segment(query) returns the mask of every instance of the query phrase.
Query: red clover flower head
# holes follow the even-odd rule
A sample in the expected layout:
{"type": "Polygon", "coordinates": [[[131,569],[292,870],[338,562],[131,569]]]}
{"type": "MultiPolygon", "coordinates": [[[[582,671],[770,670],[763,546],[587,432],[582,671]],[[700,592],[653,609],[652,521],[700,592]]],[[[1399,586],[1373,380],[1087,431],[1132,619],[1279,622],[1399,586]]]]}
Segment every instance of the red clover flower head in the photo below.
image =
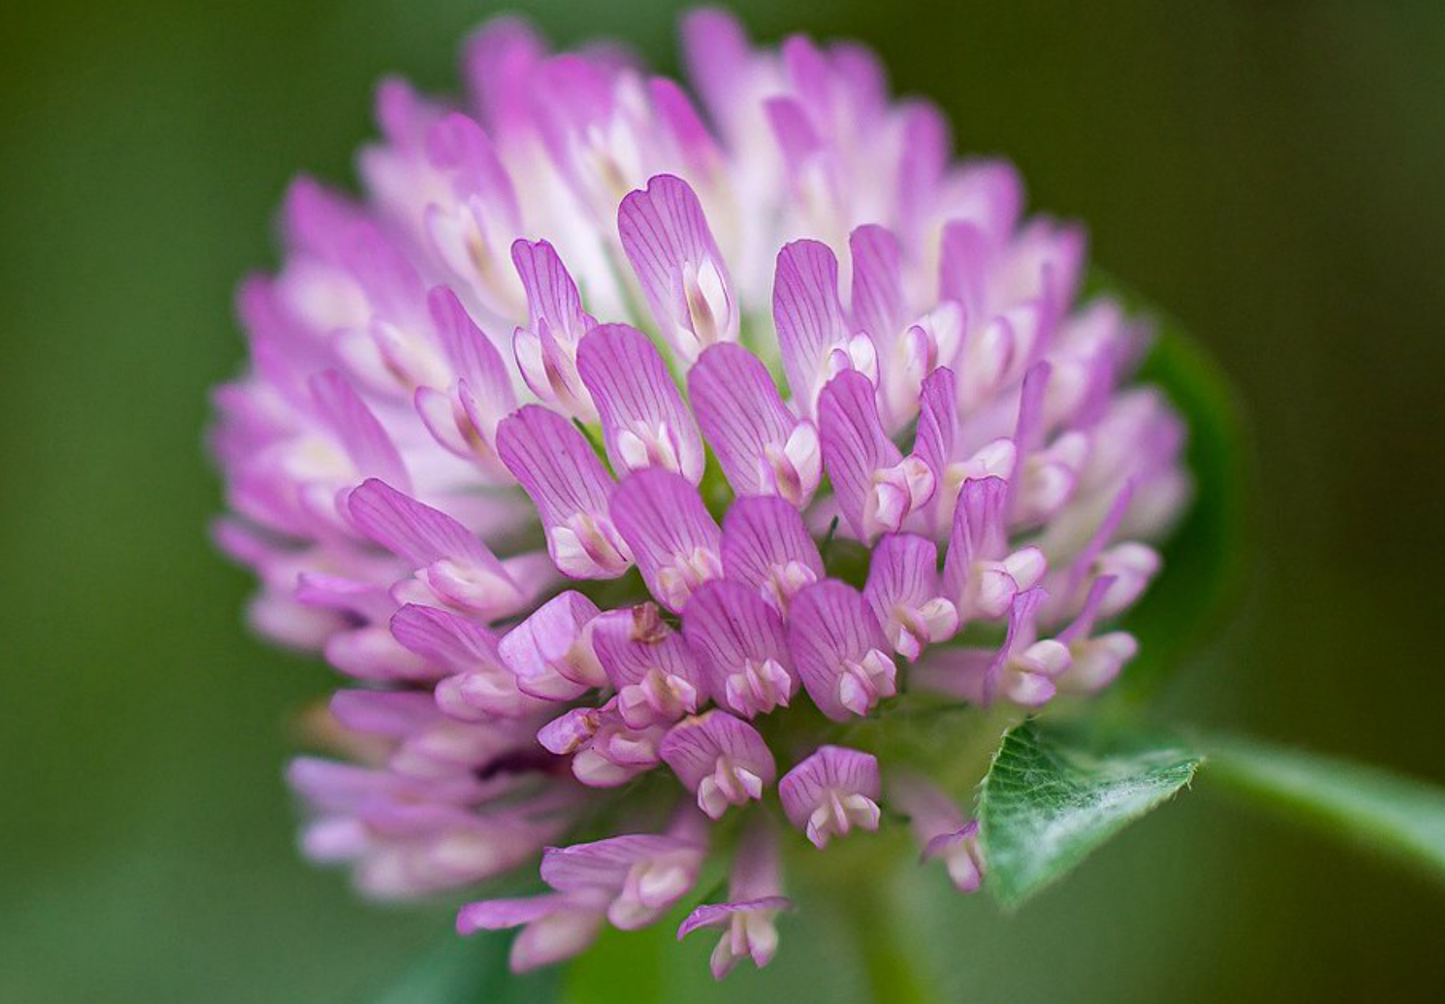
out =
{"type": "Polygon", "coordinates": [[[718,931],[713,974],[774,957],[786,856],[824,853],[879,827],[905,826],[965,893],[988,879],[962,786],[909,742],[910,707],[1034,707],[1106,687],[1138,646],[1108,623],[1138,599],[1160,562],[1151,547],[1190,490],[1179,459],[1184,427],[1158,391],[1129,383],[1147,333],[1113,300],[1079,301],[1085,242],[1078,227],[1024,214],[1021,181],[1005,162],[955,159],[942,115],[924,101],[890,102],[881,68],[864,48],[791,37],[777,49],[754,49],[728,15],[702,9],[683,23],[691,92],[607,48],[554,56],[527,26],[498,20],[467,42],[464,99],[439,102],[389,79],[377,96],[382,140],[362,151],[360,200],[300,179],[285,199],[285,262],[276,274],[248,279],[238,295],[251,366],[218,392],[214,444],[229,494],[218,540],[262,582],[250,612],[257,630],[284,645],[320,652],[348,681],[332,696],[324,730],[340,758],[298,758],[288,777],[306,807],[305,853],[347,865],[368,894],[402,898],[464,888],[539,862],[544,895],[472,902],[458,916],[461,931],[520,927],[511,960],[520,971],[580,953],[606,924],[631,929],[655,922],[691,894],[708,859],[732,861],[726,900],[698,905],[678,932],[718,931]]]}

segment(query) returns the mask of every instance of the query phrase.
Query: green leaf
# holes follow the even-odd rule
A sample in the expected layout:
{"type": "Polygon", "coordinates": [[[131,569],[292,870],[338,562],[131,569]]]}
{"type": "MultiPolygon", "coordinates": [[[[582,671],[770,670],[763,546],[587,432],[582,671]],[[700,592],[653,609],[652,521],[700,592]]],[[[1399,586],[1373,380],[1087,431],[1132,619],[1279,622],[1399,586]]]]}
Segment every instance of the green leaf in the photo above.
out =
{"type": "Polygon", "coordinates": [[[506,964],[511,937],[504,934],[483,934],[464,938],[449,930],[437,946],[423,956],[419,962],[379,995],[367,999],[369,1004],[544,1004],[557,1000],[560,980],[555,968],[520,976],[511,975],[506,964]]]}
{"type": "Polygon", "coordinates": [[[1149,736],[1135,736],[1101,750],[1074,735],[1029,720],[1009,730],[979,790],[978,810],[987,876],[985,884],[1002,905],[1013,908],[1066,873],[1109,838],[1189,783],[1202,757],[1181,745],[1149,736]]]}
{"type": "Polygon", "coordinates": [[[1209,743],[1210,766],[1209,777],[1268,806],[1373,850],[1401,859],[1445,881],[1445,789],[1416,780],[1342,759],[1240,739],[1224,739],[1209,743]]]}
{"type": "Polygon", "coordinates": [[[1200,342],[1190,337],[1178,323],[1122,283],[1096,267],[1091,277],[1092,292],[1109,294],[1156,324],[1156,339],[1138,374],[1141,381],[1159,386],[1183,415],[1189,428],[1185,459],[1196,483],[1192,505],[1162,549],[1165,569],[1123,623],[1141,642],[1140,653],[1111,692],[1115,699],[1135,704],[1148,696],[1206,639],[1214,636],[1245,576],[1249,554],[1247,501],[1253,455],[1240,400],[1227,378],[1200,342]]]}

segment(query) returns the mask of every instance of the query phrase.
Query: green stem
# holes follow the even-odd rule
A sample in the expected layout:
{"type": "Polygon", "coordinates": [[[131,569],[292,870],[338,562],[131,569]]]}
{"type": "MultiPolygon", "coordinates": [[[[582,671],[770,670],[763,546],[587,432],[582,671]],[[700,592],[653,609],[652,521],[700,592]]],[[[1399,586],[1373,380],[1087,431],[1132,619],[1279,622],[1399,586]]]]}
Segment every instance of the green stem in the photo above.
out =
{"type": "Polygon", "coordinates": [[[909,951],[897,924],[898,914],[882,890],[873,882],[866,879],[848,888],[842,900],[847,923],[855,939],[872,999],[876,1004],[936,1004],[940,999],[934,991],[926,968],[917,953],[909,951]]]}
{"type": "Polygon", "coordinates": [[[1323,832],[1413,864],[1437,879],[1445,878],[1445,790],[1422,781],[1344,759],[1236,737],[1218,737],[1201,743],[1208,757],[1208,769],[1202,776],[1222,788],[1252,799],[1256,804],[1313,826],[1323,832]]]}

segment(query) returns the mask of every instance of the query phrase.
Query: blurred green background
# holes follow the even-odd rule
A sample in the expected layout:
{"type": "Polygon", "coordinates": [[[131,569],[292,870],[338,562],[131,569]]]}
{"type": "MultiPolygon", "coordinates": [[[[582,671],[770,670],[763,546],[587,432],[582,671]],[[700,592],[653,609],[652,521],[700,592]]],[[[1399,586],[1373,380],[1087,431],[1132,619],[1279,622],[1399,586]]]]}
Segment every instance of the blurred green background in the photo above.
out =
{"type": "MultiPolygon", "coordinates": [[[[7,5],[0,40],[0,638],[0,1000],[16,1004],[359,1001],[438,936],[446,914],[368,907],[293,855],[291,809],[280,782],[288,710],[327,687],[323,668],[263,648],[239,624],[248,578],[212,553],[204,528],[220,497],[201,445],[208,387],[241,364],[230,295],[243,271],[275,261],[271,221],[285,182],[298,169],[349,182],[352,149],[368,135],[371,86],[381,72],[401,70],[431,89],[453,87],[459,37],[493,10],[482,0],[257,0],[21,3],[7,5]]],[[[899,90],[931,94],[950,112],[963,150],[1007,152],[1030,179],[1033,205],[1088,221],[1097,259],[1178,315],[1238,382],[1257,440],[1256,561],[1234,626],[1176,679],[1165,700],[1179,716],[1364,758],[1445,783],[1441,717],[1445,672],[1428,644],[1441,628],[1445,278],[1445,11],[1439,2],[960,2],[944,13],[915,0],[761,0],[737,5],[754,34],[772,40],[791,30],[858,37],[880,50],[899,90]]],[[[1011,919],[981,900],[947,912],[928,937],[950,951],[949,985],[968,1001],[1440,1000],[1445,897],[1438,886],[1216,799],[1206,780],[1011,919]]],[[[519,6],[561,43],[614,34],[671,71],[676,5],[659,0],[547,1],[519,6]]],[[[829,959],[803,944],[789,964],[788,927],[776,981],[746,977],[734,987],[759,999],[829,959]]]]}

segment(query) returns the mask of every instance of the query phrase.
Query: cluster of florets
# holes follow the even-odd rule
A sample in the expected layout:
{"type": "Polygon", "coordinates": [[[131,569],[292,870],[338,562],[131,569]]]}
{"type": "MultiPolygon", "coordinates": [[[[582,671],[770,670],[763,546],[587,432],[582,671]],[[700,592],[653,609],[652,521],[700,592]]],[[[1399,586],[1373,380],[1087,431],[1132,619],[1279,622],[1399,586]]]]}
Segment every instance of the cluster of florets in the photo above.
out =
{"type": "Polygon", "coordinates": [[[703,10],[685,21],[686,54],[700,102],[610,48],[553,56],[519,23],[489,25],[466,48],[467,102],[437,104],[390,80],[379,91],[382,142],[362,152],[363,202],[298,181],[285,205],[286,261],[277,275],[250,279],[239,296],[253,366],[218,392],[217,446],[233,512],[218,528],[222,545],[261,576],[253,622],[279,642],[317,651],[354,683],[333,696],[323,731],[348,759],[298,758],[289,777],[308,808],[303,847],[315,860],[348,863],[367,893],[398,898],[469,886],[540,858],[545,895],[474,902],[459,914],[462,931],[522,926],[511,957],[520,970],[580,952],[606,922],[629,929],[655,922],[689,895],[709,854],[731,853],[730,895],[688,914],[679,932],[721,927],[713,971],[772,957],[783,898],[779,846],[790,827],[819,849],[896,813],[965,891],[982,879],[974,823],[922,764],[889,756],[850,725],[907,700],[1029,707],[1106,686],[1137,647],[1129,634],[1096,628],[1134,603],[1159,564],[1148,545],[1184,499],[1180,423],[1156,390],[1122,386],[1143,348],[1141,329],[1104,298],[1076,308],[1084,250],[1078,229],[1022,214],[1021,184],[1005,163],[953,160],[941,115],[924,102],[889,103],[881,69],[864,49],[791,38],[777,50],[753,50],[727,16],[703,10]]]}

